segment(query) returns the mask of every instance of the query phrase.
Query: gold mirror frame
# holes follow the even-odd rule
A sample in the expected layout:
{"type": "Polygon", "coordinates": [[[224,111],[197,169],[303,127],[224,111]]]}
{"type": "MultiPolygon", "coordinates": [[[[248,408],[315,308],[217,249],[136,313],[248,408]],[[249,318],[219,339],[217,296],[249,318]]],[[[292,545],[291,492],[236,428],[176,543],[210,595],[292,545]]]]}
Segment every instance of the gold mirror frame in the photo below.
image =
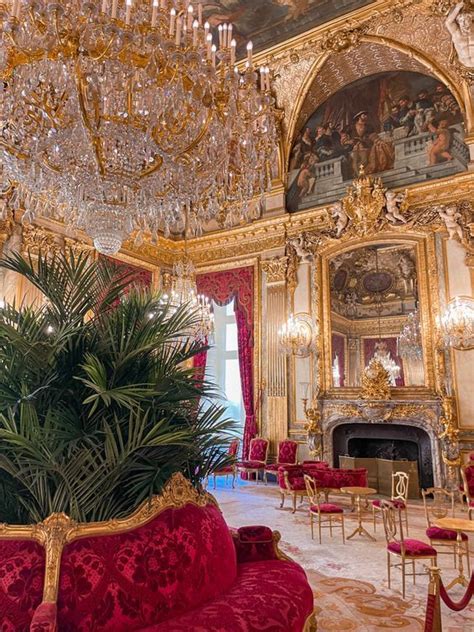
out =
{"type": "Polygon", "coordinates": [[[331,304],[329,270],[329,262],[334,256],[363,247],[378,244],[394,244],[409,245],[415,248],[420,312],[420,321],[423,346],[423,362],[425,381],[425,386],[405,386],[392,389],[392,396],[397,399],[424,399],[435,395],[440,381],[435,370],[436,342],[436,318],[439,313],[439,301],[438,270],[435,251],[434,233],[428,234],[414,231],[412,232],[382,232],[378,234],[346,241],[330,242],[325,244],[318,251],[315,262],[316,268],[316,311],[320,326],[318,342],[319,358],[320,393],[326,397],[342,399],[347,398],[353,399],[361,396],[362,391],[361,387],[334,387],[332,381],[331,304]]]}

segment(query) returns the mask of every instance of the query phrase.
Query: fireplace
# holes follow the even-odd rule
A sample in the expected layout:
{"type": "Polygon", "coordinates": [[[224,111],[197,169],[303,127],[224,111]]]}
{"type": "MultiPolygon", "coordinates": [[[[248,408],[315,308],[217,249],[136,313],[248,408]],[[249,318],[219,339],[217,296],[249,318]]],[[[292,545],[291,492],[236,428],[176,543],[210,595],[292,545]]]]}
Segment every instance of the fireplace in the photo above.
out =
{"type": "Polygon", "coordinates": [[[383,459],[416,461],[418,465],[419,480],[422,488],[432,487],[434,483],[431,447],[429,435],[421,428],[399,424],[385,424],[363,423],[343,423],[334,428],[333,435],[333,459],[335,468],[339,466],[339,456],[344,455],[362,458],[379,458],[383,459]]]}

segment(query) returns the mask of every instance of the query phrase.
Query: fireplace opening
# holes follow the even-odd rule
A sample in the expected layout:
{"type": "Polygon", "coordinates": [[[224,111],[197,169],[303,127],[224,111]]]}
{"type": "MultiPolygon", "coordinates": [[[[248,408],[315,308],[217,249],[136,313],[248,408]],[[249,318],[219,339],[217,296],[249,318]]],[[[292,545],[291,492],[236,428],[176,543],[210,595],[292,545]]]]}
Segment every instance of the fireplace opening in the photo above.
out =
{"type": "Polygon", "coordinates": [[[422,488],[433,487],[433,466],[430,439],[428,434],[422,429],[412,426],[396,424],[348,423],[337,426],[333,433],[333,450],[334,466],[339,468],[339,456],[348,456],[360,458],[378,458],[382,459],[416,461],[418,465],[419,483],[422,488]]]}
{"type": "Polygon", "coordinates": [[[417,443],[410,441],[393,439],[365,438],[353,438],[348,441],[348,451],[350,456],[361,458],[376,458],[392,460],[396,460],[419,461],[419,451],[417,443]]]}

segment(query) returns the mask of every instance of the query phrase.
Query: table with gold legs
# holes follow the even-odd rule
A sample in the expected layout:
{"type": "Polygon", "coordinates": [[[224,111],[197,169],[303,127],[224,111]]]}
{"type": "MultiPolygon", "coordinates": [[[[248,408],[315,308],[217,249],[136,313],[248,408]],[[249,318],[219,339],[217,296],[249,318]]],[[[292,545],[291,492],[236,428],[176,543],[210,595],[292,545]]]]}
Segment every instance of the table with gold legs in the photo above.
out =
{"type": "Polygon", "coordinates": [[[362,523],[362,497],[366,498],[370,495],[375,494],[378,490],[368,487],[358,487],[356,486],[352,487],[350,486],[341,488],[341,492],[349,495],[355,499],[357,514],[358,525],[352,534],[345,539],[350,539],[357,535],[364,535],[373,541],[377,541],[364,527],[362,523]]]}
{"type": "MultiPolygon", "coordinates": [[[[449,589],[454,585],[459,584],[465,587],[469,585],[469,580],[464,574],[463,557],[466,552],[465,544],[462,539],[462,532],[474,532],[474,520],[451,518],[440,518],[434,523],[437,527],[457,532],[455,551],[458,559],[458,576],[454,578],[446,588],[449,589]]],[[[467,555],[469,555],[469,549],[467,549],[467,555]]]]}

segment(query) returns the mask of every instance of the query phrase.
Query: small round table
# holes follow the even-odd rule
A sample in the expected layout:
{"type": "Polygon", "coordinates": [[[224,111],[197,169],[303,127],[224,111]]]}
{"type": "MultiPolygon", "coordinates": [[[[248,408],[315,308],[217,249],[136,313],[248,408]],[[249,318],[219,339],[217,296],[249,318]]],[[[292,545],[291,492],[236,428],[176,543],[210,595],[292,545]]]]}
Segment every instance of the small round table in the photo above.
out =
{"type": "Polygon", "coordinates": [[[462,557],[463,559],[463,543],[461,533],[466,531],[469,532],[474,532],[474,520],[451,518],[441,518],[435,521],[435,526],[445,529],[456,531],[457,535],[456,540],[456,551],[458,558],[458,576],[446,587],[449,589],[458,583],[465,587],[470,583],[466,577],[465,578],[462,557]]]}
{"type": "Polygon", "coordinates": [[[365,535],[373,541],[377,540],[363,527],[362,520],[362,507],[361,500],[363,496],[365,497],[377,493],[376,489],[368,487],[349,486],[347,487],[342,487],[341,492],[349,495],[355,498],[357,513],[358,525],[352,534],[346,539],[350,539],[356,535],[365,535]]]}

